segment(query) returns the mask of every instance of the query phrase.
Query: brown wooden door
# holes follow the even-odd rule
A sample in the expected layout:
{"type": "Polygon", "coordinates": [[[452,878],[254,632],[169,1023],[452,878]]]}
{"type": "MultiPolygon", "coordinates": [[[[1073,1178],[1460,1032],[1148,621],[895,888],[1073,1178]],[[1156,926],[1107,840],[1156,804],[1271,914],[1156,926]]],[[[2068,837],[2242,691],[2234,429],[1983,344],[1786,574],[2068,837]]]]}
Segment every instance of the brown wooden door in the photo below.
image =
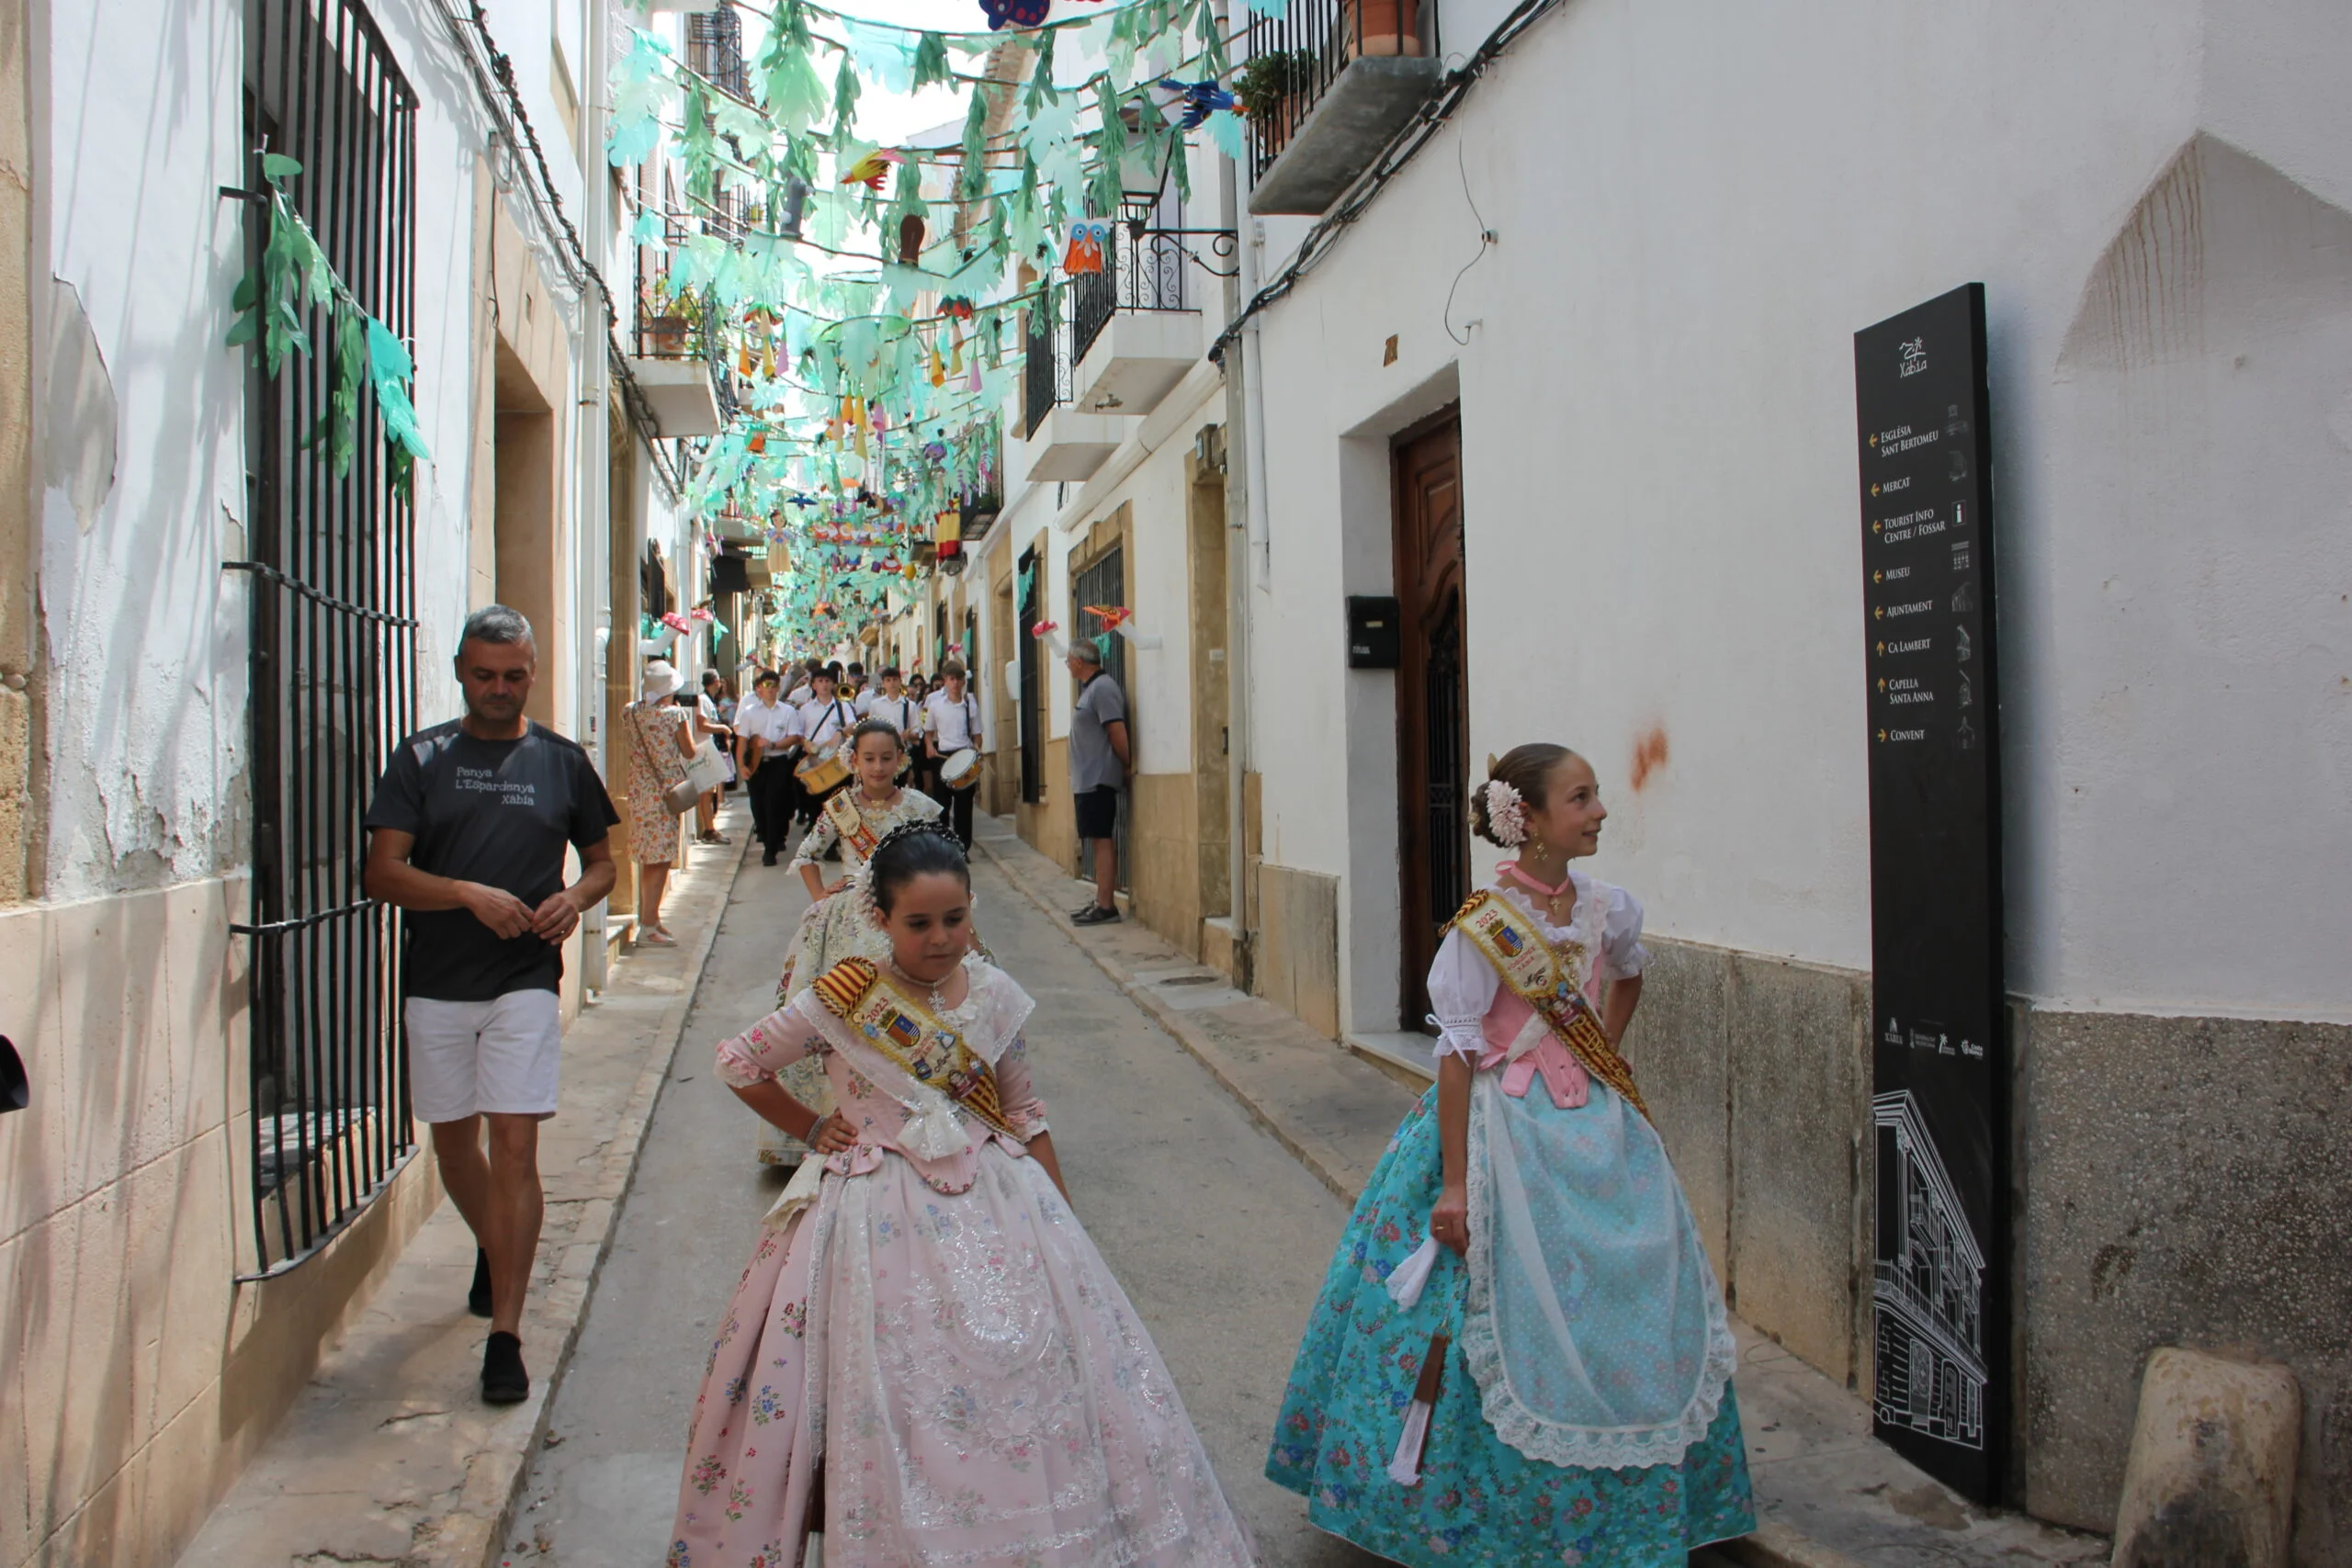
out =
{"type": "Polygon", "coordinates": [[[1400,1006],[1406,1028],[1420,1028],[1430,1010],[1425,980],[1444,928],[1469,893],[1469,834],[1464,795],[1467,749],[1463,517],[1461,509],[1459,410],[1455,406],[1397,437],[1393,445],[1396,566],[1402,650],[1397,683],[1402,927],[1400,1006]]]}

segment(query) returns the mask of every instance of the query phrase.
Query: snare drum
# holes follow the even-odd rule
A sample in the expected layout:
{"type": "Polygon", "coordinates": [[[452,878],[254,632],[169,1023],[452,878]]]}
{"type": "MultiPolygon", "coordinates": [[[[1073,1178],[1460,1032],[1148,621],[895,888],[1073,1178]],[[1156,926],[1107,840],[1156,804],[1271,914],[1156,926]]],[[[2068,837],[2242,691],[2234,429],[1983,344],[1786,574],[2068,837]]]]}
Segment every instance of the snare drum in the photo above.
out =
{"type": "Polygon", "coordinates": [[[958,791],[974,787],[978,781],[981,755],[976,749],[965,748],[956,750],[942,761],[939,772],[940,782],[944,788],[958,791]]]}
{"type": "Polygon", "coordinates": [[[853,769],[836,751],[827,750],[816,756],[796,770],[796,776],[808,793],[813,795],[827,794],[851,779],[853,769]]]}

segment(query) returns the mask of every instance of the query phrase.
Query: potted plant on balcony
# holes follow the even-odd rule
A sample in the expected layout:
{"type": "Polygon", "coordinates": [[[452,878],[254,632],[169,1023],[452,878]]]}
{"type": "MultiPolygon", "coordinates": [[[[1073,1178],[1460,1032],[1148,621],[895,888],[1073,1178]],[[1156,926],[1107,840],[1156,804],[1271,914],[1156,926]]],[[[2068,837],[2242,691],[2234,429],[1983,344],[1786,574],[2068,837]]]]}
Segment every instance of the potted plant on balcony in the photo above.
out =
{"type": "Polygon", "coordinates": [[[1418,31],[1418,0],[1342,0],[1346,58],[1351,60],[1360,56],[1420,56],[1425,51],[1418,31]]]}
{"type": "Polygon", "coordinates": [[[691,299],[669,299],[664,284],[659,279],[644,291],[646,352],[653,358],[672,359],[685,357],[690,320],[682,307],[691,305],[691,299]]]}
{"type": "Polygon", "coordinates": [[[1243,113],[1256,126],[1264,154],[1270,157],[1280,152],[1304,112],[1299,100],[1309,76],[1309,61],[1303,51],[1271,50],[1252,55],[1233,79],[1233,95],[1243,113]]]}

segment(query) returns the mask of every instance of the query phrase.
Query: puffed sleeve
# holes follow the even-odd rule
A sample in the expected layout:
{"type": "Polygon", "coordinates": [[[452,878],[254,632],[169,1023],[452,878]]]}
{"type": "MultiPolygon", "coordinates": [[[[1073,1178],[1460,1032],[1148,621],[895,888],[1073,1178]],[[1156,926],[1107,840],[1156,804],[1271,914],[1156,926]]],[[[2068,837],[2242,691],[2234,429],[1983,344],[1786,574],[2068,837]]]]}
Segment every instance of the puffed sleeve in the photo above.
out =
{"type": "Polygon", "coordinates": [[[773,1078],[783,1066],[823,1049],[824,1040],[812,1021],[801,1009],[811,1001],[813,993],[804,991],[785,1007],[773,1011],[742,1033],[720,1043],[716,1051],[716,1073],[731,1088],[743,1088],[773,1078]]]}
{"type": "Polygon", "coordinates": [[[828,814],[821,807],[818,812],[815,823],[801,842],[787,869],[796,871],[802,866],[817,864],[827,850],[838,840],[839,833],[828,814]]]}
{"type": "Polygon", "coordinates": [[[1644,910],[1638,900],[1622,887],[1610,888],[1610,903],[1603,920],[1602,948],[1609,976],[1626,979],[1642,974],[1648,956],[1640,940],[1644,922],[1644,910]]]}
{"type": "Polygon", "coordinates": [[[1433,1010],[1430,1019],[1442,1032],[1434,1052],[1441,1057],[1453,1053],[1476,1059],[1487,1049],[1481,1023],[1493,1003],[1500,980],[1490,962],[1457,930],[1446,933],[1427,978],[1433,1010]]]}
{"type": "Polygon", "coordinates": [[[994,1066],[999,1096],[1010,1123],[1024,1141],[1049,1131],[1046,1105],[1035,1090],[1026,1056],[1025,1037],[1016,1037],[1001,1054],[994,1066]]]}

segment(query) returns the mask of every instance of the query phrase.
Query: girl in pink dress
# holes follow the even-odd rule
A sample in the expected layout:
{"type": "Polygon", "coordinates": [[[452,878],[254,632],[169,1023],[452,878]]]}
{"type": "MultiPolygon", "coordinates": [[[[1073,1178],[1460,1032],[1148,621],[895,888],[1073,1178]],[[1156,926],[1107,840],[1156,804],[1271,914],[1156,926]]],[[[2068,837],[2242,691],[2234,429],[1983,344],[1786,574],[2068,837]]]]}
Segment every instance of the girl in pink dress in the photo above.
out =
{"type": "Polygon", "coordinates": [[[752,1109],[814,1150],[773,1211],[718,1334],[693,1420],[668,1568],[1238,1568],[1254,1561],[1247,1531],[1227,1503],[1151,1337],[1068,1204],[1042,1104],[1032,1087],[1020,1031],[1035,1003],[1010,977],[969,951],[972,899],[964,852],[934,826],[912,823],[888,833],[862,869],[856,889],[889,941],[888,959],[844,958],[752,1028],[718,1047],[718,1073],[752,1109]],[[776,1082],[778,1070],[808,1055],[822,1060],[837,1109],[820,1117],[776,1082]]]}

